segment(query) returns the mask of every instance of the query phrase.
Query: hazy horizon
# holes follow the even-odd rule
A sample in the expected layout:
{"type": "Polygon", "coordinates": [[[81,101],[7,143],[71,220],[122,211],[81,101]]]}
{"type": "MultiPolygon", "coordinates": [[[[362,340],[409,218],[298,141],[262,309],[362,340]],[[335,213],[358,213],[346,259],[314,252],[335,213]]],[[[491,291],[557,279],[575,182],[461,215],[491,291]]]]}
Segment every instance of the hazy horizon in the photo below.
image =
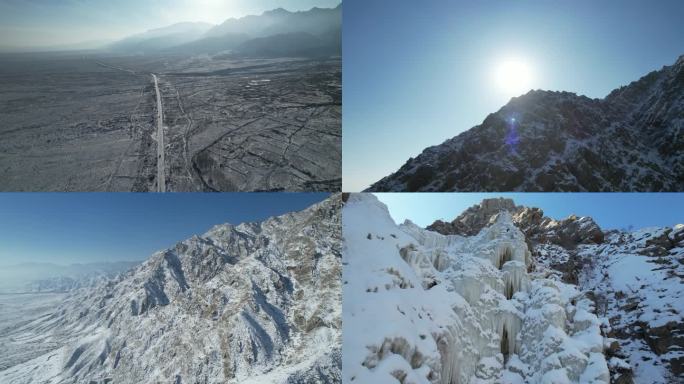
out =
{"type": "Polygon", "coordinates": [[[652,71],[674,63],[684,52],[684,24],[679,20],[684,12],[684,2],[670,0],[651,3],[637,0],[579,1],[478,1],[474,2],[439,0],[427,2],[399,2],[390,4],[377,0],[346,2],[344,12],[344,61],[343,190],[350,192],[360,191],[397,170],[411,157],[417,156],[427,147],[439,144],[482,123],[488,114],[496,112],[513,98],[534,89],[572,92],[592,98],[603,98],[612,90],[636,80],[652,71]]]}
{"type": "Polygon", "coordinates": [[[124,263],[139,263],[144,262],[146,258],[141,259],[119,260],[104,261],[80,262],[64,262],[56,261],[58,262],[46,261],[31,261],[21,262],[21,261],[9,264],[1,264],[0,262],[0,267],[12,267],[38,265],[42,266],[46,265],[62,267],[66,267],[86,265],[111,264],[124,263]]]}
{"type": "Polygon", "coordinates": [[[266,11],[278,8],[283,8],[293,12],[309,10],[314,7],[325,8],[332,8],[340,4],[340,0],[203,0],[174,0],[166,1],[156,0],[142,3],[131,0],[126,0],[114,3],[103,0],[66,0],[58,3],[47,0],[0,0],[0,51],[8,52],[34,50],[53,50],[92,49],[133,35],[179,23],[190,22],[201,22],[217,25],[228,19],[260,14],[266,11]]]}

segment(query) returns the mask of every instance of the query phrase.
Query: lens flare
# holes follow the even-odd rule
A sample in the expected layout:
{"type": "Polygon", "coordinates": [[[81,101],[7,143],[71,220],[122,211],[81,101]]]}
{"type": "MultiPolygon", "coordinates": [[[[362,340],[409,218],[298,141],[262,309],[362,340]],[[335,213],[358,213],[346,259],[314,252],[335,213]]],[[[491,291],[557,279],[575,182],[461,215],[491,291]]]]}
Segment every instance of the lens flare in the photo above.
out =
{"type": "Polygon", "coordinates": [[[505,143],[509,150],[510,154],[517,154],[517,145],[520,140],[517,130],[517,121],[515,117],[512,117],[507,120],[508,130],[505,140],[505,143]]]}

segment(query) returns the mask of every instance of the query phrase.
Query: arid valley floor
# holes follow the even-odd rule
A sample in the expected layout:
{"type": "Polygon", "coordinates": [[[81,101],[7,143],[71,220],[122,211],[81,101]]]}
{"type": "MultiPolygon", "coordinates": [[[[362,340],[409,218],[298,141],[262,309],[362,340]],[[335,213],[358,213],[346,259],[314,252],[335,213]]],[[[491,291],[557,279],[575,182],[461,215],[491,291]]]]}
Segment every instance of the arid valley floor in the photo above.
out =
{"type": "Polygon", "coordinates": [[[341,59],[241,59],[225,55],[182,56],[178,55],[112,56],[78,53],[0,54],[0,191],[263,191],[339,190],[341,186],[341,59]]]}

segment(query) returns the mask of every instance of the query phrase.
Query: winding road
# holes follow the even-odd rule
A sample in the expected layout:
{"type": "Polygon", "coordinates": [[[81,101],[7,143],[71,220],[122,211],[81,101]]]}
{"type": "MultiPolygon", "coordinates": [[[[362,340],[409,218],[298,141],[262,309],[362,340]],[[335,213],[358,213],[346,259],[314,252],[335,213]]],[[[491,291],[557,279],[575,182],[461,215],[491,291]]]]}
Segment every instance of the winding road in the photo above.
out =
{"type": "Polygon", "coordinates": [[[157,134],[156,136],[158,145],[157,146],[157,192],[166,192],[165,167],[164,135],[163,128],[163,118],[162,103],[159,90],[157,75],[151,74],[154,80],[157,103],[157,134]]]}

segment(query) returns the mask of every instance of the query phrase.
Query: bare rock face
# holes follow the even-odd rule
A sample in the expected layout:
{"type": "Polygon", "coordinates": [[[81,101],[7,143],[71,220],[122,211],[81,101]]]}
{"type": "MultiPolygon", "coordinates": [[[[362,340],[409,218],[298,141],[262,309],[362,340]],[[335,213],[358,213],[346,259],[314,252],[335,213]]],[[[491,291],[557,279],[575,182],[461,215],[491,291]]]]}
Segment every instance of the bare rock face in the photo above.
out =
{"type": "Polygon", "coordinates": [[[589,217],[577,217],[573,215],[565,219],[558,221],[552,219],[546,218],[542,220],[538,227],[528,227],[528,233],[533,240],[540,242],[546,242],[560,245],[566,248],[571,248],[579,244],[599,244],[603,242],[604,238],[604,234],[598,225],[589,217]]]}
{"type": "Polygon", "coordinates": [[[679,133],[684,123],[684,55],[673,65],[651,73],[625,87],[619,88],[603,99],[592,99],[567,92],[533,91],[513,99],[497,112],[489,115],[481,124],[441,144],[427,148],[418,157],[409,159],[400,169],[370,186],[368,192],[396,191],[667,191],[684,190],[684,137],[679,133]]]}
{"type": "Polygon", "coordinates": [[[201,236],[195,236],[153,256],[141,265],[114,279],[107,280],[93,288],[74,291],[54,313],[36,320],[33,325],[20,330],[38,342],[59,340],[50,352],[0,372],[0,382],[25,383],[50,381],[55,383],[124,382],[282,383],[339,382],[341,373],[341,260],[340,195],[334,196],[303,211],[287,214],[256,223],[218,225],[201,236]]]}
{"type": "Polygon", "coordinates": [[[471,236],[476,234],[484,227],[490,223],[490,219],[501,211],[515,212],[519,209],[515,205],[512,199],[500,198],[495,199],[484,199],[480,204],[470,207],[450,223],[439,220],[426,228],[445,235],[450,234],[457,234],[467,236],[471,236]]]}

